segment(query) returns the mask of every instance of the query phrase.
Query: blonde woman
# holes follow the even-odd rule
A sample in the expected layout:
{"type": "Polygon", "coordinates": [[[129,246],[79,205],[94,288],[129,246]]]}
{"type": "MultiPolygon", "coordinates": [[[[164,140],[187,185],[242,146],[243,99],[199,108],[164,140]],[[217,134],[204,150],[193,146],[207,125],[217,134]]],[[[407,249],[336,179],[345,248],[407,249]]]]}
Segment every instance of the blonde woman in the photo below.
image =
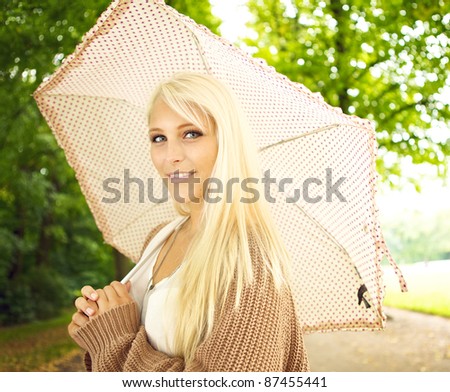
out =
{"type": "Polygon", "coordinates": [[[231,90],[213,77],[195,73],[180,73],[159,85],[150,101],[149,118],[149,133],[152,161],[162,178],[166,180],[179,217],[172,222],[167,222],[153,229],[144,248],[139,268],[127,284],[114,282],[102,289],[95,290],[89,286],[82,287],[82,296],[75,301],[77,310],[69,327],[70,336],[86,351],[87,370],[99,371],[308,371],[309,367],[302,334],[289,286],[289,257],[270,218],[269,210],[258,183],[252,182],[252,188],[241,186],[244,179],[261,177],[258,159],[246,120],[231,90]]]}

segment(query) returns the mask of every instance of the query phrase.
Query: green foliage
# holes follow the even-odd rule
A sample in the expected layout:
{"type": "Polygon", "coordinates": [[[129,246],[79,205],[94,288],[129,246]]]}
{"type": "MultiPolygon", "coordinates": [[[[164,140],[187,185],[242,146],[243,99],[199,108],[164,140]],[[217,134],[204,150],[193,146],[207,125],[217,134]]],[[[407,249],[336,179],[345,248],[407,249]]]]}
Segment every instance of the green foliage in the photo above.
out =
{"type": "Polygon", "coordinates": [[[188,16],[192,19],[198,23],[203,25],[209,28],[214,33],[218,34],[221,21],[211,13],[211,6],[209,0],[190,1],[180,0],[165,0],[165,4],[166,4],[176,9],[180,13],[188,16]]]}
{"type": "MultiPolygon", "coordinates": [[[[9,0],[0,10],[0,20],[2,27],[0,34],[0,94],[2,101],[0,118],[0,325],[26,322],[55,315],[60,308],[69,306],[80,287],[88,283],[99,288],[116,278],[117,251],[105,244],[80,189],[72,169],[68,165],[64,155],[31,96],[42,80],[53,73],[67,55],[72,53],[84,34],[94,25],[98,17],[109,6],[110,0],[77,0],[66,2],[51,0],[29,1],[9,0]]],[[[218,29],[219,21],[210,15],[210,5],[207,0],[197,1],[167,1],[175,8],[214,30],[218,29]]]]}
{"type": "Polygon", "coordinates": [[[450,114],[448,97],[444,99],[450,88],[448,74],[450,47],[448,35],[450,24],[450,15],[445,1],[375,0],[320,0],[298,1],[249,0],[248,5],[255,18],[248,26],[258,33],[256,39],[244,39],[244,43],[253,48],[256,57],[261,57],[292,80],[302,83],[312,90],[320,92],[329,104],[343,108],[343,112],[372,120],[376,125],[380,156],[378,167],[383,179],[396,184],[401,175],[398,163],[400,158],[406,158],[416,164],[429,163],[436,167],[436,172],[444,178],[447,174],[448,162],[446,158],[450,153],[450,136],[448,131],[450,114]],[[388,154],[397,158],[393,161],[383,160],[388,154]]]}
{"type": "Polygon", "coordinates": [[[14,280],[14,285],[8,284],[0,297],[0,307],[1,311],[0,320],[0,325],[10,325],[51,318],[58,314],[62,308],[67,306],[71,299],[64,277],[54,270],[47,268],[31,268],[28,274],[24,274],[14,280]]]}
{"type": "Polygon", "coordinates": [[[52,73],[66,55],[72,51],[84,32],[94,23],[99,13],[105,9],[108,1],[91,1],[63,3],[55,1],[24,2],[10,1],[0,12],[3,27],[0,36],[0,44],[4,49],[0,58],[0,83],[3,108],[0,123],[0,148],[1,152],[0,169],[0,267],[0,304],[2,312],[0,324],[19,323],[52,316],[63,306],[67,306],[71,298],[68,291],[71,284],[82,284],[77,276],[64,273],[82,265],[86,266],[83,256],[90,260],[95,269],[99,269],[98,259],[111,266],[111,261],[105,258],[111,251],[105,248],[102,253],[88,252],[76,246],[75,237],[82,235],[92,244],[101,242],[101,237],[89,212],[74,175],[43,118],[40,114],[32,97],[33,92],[44,77],[52,73]]]}
{"type": "Polygon", "coordinates": [[[32,321],[35,319],[35,315],[33,303],[33,297],[31,291],[31,289],[24,284],[24,279],[15,279],[13,284],[8,284],[3,287],[0,293],[0,325],[11,325],[24,323],[32,321]]]}

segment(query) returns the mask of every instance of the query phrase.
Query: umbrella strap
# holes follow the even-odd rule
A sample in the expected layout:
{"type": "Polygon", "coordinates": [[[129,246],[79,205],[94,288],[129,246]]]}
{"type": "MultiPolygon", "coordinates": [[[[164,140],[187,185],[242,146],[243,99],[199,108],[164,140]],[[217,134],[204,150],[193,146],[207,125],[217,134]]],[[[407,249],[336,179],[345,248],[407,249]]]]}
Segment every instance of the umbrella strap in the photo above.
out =
{"type": "Polygon", "coordinates": [[[400,269],[393,258],[385,242],[383,235],[381,233],[381,240],[380,240],[382,252],[385,254],[390,264],[398,278],[400,287],[402,292],[407,292],[408,290],[406,281],[400,269]]]}
{"type": "Polygon", "coordinates": [[[388,259],[391,266],[393,267],[396,274],[399,280],[400,287],[402,292],[407,292],[408,290],[407,286],[406,281],[400,269],[396,263],[395,262],[390,252],[388,250],[386,255],[388,259]]]}

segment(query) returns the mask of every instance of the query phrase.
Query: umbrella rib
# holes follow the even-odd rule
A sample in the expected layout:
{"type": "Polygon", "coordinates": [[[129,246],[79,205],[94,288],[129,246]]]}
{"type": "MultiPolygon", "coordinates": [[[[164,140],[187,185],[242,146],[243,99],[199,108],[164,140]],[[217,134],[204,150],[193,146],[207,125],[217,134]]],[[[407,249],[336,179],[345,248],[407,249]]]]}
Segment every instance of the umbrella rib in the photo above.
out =
{"type": "MultiPolygon", "coordinates": [[[[262,152],[267,149],[289,142],[299,139],[303,137],[322,132],[345,125],[350,126],[355,126],[352,124],[344,124],[336,123],[334,124],[328,125],[297,136],[279,141],[270,145],[265,146],[259,149],[259,152],[262,152]]],[[[327,231],[323,225],[322,225],[306,212],[302,207],[297,204],[294,205],[314,224],[330,239],[331,239],[334,244],[343,252],[347,259],[351,261],[352,259],[350,255],[347,251],[336,239],[332,234],[327,231]]],[[[362,277],[357,267],[353,263],[353,266],[357,274],[361,281],[363,281],[362,277]]]]}
{"type": "Polygon", "coordinates": [[[299,209],[300,209],[303,214],[310,220],[320,229],[323,231],[326,236],[330,238],[341,251],[351,260],[351,258],[349,254],[346,250],[334,237],[334,236],[329,233],[321,224],[305,211],[302,207],[297,204],[293,204],[299,209]]]}
{"type": "Polygon", "coordinates": [[[193,37],[203,63],[208,74],[211,74],[211,68],[208,63],[203,53],[204,52],[200,42],[198,38],[192,30],[186,25],[186,26],[190,31],[193,37]]]}
{"type": "Polygon", "coordinates": [[[289,142],[293,141],[300,138],[314,134],[332,129],[340,126],[343,124],[336,123],[338,124],[334,124],[328,125],[324,127],[318,128],[312,131],[296,136],[292,137],[293,138],[284,139],[275,143],[265,146],[259,149],[259,153],[269,148],[289,142]]]}
{"type": "Polygon", "coordinates": [[[336,246],[342,251],[348,260],[350,260],[350,264],[352,265],[358,276],[362,283],[363,282],[364,282],[360,273],[357,267],[354,263],[351,263],[352,259],[351,257],[344,247],[337,241],[335,237],[331,234],[318,222],[305,211],[302,207],[297,204],[295,204],[296,207],[301,210],[304,215],[315,224],[318,228],[322,230],[327,237],[331,239],[336,246]]]}
{"type": "MultiPolygon", "coordinates": [[[[182,24],[183,22],[184,27],[189,30],[193,38],[199,52],[201,58],[205,67],[206,71],[208,74],[212,74],[211,69],[211,68],[204,55],[203,56],[204,51],[199,39],[198,38],[194,31],[188,24],[181,20],[182,24]]],[[[167,11],[172,14],[173,17],[178,21],[180,21],[180,17],[178,16],[178,12],[171,8],[166,6],[165,4],[160,4],[158,3],[156,4],[162,7],[167,11]]]]}
{"type": "Polygon", "coordinates": [[[334,236],[330,233],[318,222],[312,217],[301,207],[297,204],[295,204],[296,207],[302,211],[305,216],[315,224],[318,228],[322,230],[327,237],[332,240],[335,245],[343,252],[345,257],[349,260],[360,280],[360,281],[364,283],[364,281],[357,267],[353,262],[352,264],[352,259],[350,255],[344,247],[338,242],[334,236]]]}

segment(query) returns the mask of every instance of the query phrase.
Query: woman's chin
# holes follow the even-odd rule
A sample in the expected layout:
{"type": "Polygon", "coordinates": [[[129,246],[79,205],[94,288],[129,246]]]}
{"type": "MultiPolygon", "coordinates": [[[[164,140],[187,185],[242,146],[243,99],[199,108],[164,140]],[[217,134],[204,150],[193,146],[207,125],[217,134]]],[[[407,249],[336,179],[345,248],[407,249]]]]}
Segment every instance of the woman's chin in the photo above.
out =
{"type": "Polygon", "coordinates": [[[190,184],[174,184],[172,183],[169,189],[169,192],[173,200],[181,204],[192,204],[199,205],[202,201],[202,194],[201,189],[197,189],[190,184]]]}
{"type": "Polygon", "coordinates": [[[172,193],[171,192],[171,196],[174,201],[178,203],[183,204],[187,206],[192,205],[199,205],[202,203],[202,199],[198,196],[191,194],[185,194],[180,192],[176,194],[172,193]]]}

